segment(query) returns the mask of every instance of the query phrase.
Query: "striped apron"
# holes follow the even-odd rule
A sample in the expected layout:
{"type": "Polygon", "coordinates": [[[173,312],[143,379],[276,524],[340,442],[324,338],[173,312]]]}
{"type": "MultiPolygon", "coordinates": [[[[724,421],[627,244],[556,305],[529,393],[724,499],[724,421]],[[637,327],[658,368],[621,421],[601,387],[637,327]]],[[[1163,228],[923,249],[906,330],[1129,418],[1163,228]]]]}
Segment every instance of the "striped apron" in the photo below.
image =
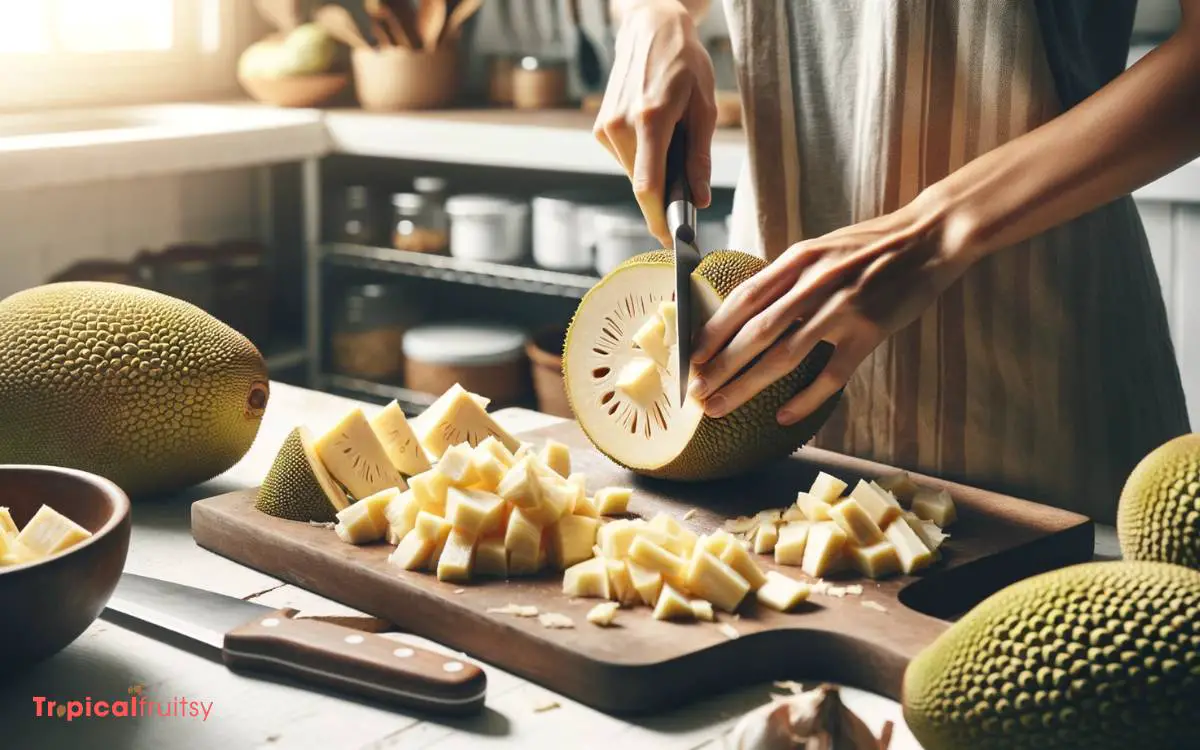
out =
{"type": "MultiPolygon", "coordinates": [[[[814,441],[822,447],[1078,511],[1111,524],[1121,487],[1134,464],[1153,448],[1190,428],[1162,297],[1146,238],[1131,198],[1124,198],[1018,245],[997,252],[971,269],[918,320],[886,341],[861,365],[847,386],[842,404],[814,441]]],[[[773,260],[792,244],[896,209],[969,160],[1055,117],[1063,109],[1033,0],[861,0],[857,2],[725,0],[745,113],[750,155],[735,195],[730,245],[773,260]]]]}

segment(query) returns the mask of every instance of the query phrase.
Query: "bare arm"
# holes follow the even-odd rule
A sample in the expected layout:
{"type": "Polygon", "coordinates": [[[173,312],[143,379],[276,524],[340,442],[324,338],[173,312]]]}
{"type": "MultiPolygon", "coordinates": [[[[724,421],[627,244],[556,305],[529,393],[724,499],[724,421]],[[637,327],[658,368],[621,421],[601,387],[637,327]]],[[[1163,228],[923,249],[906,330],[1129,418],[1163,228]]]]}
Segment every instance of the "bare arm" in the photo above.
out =
{"type": "Polygon", "coordinates": [[[975,259],[1061,224],[1141,187],[1200,155],[1200,0],[1181,0],[1183,12],[1180,29],[1167,41],[1091,97],[1054,120],[975,159],[926,191],[919,200],[944,218],[945,242],[975,259]]]}

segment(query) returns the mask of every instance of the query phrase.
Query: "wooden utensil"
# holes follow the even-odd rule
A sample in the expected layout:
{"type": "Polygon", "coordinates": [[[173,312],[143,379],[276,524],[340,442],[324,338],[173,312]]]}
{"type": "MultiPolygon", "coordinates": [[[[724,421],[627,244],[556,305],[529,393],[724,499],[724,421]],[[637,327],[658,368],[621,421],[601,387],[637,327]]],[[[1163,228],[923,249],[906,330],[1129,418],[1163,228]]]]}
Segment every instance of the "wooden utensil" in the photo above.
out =
{"type": "Polygon", "coordinates": [[[482,6],[484,0],[458,0],[450,12],[441,39],[457,39],[461,33],[461,28],[482,6]]]}
{"type": "Polygon", "coordinates": [[[351,14],[342,6],[329,4],[318,8],[313,15],[314,22],[321,26],[334,38],[354,48],[370,49],[372,47],[363,36],[351,14]]]}
{"type": "Polygon", "coordinates": [[[379,7],[378,0],[364,0],[364,10],[367,16],[373,38],[380,47],[391,47],[396,46],[397,41],[381,18],[377,14],[379,7]]]}
{"type": "Polygon", "coordinates": [[[417,11],[413,4],[413,0],[383,0],[383,4],[391,13],[399,28],[403,30],[404,38],[409,41],[411,50],[420,50],[422,46],[422,39],[419,31],[417,11]]]}
{"type": "Polygon", "coordinates": [[[436,48],[446,24],[447,16],[447,0],[420,0],[417,18],[417,25],[422,41],[423,49],[432,50],[436,48]]]}
{"type": "MultiPolygon", "coordinates": [[[[572,600],[563,594],[561,572],[504,581],[443,583],[427,572],[406,572],[387,562],[390,544],[350,547],[328,529],[267,516],[254,509],[256,491],[248,490],[196,502],[192,507],[192,532],[199,545],[278,578],[306,588],[529,679],[605,712],[643,715],[749,684],[779,679],[820,678],[899,698],[903,672],[910,659],[950,625],[947,621],[1009,583],[1039,572],[1092,559],[1094,541],[1093,524],[1081,515],[910,472],[917,485],[948,490],[960,514],[943,549],[943,560],[919,574],[874,581],[836,575],[831,584],[863,583],[862,595],[814,595],[796,613],[782,614],[748,601],[739,608],[740,619],[720,618],[741,636],[733,641],[714,623],[673,624],[654,620],[648,607],[621,609],[615,629],[591,627],[584,618],[596,600],[572,600]],[[487,611],[510,604],[529,605],[572,618],[575,629],[548,630],[537,620],[487,611]],[[886,611],[862,605],[871,600],[886,611]]],[[[585,473],[589,491],[608,486],[634,487],[629,510],[646,518],[663,511],[697,534],[719,529],[727,517],[793,504],[797,489],[808,487],[819,470],[851,482],[895,473],[892,467],[806,446],[791,458],[751,476],[749,480],[678,483],[642,481],[597,453],[574,421],[518,436],[537,445],[552,437],[570,447],[573,470],[585,473]]],[[[763,568],[804,580],[797,567],[777,566],[769,556],[757,557],[763,568]]]]}
{"type": "Polygon", "coordinates": [[[278,30],[286,34],[295,29],[299,24],[299,17],[296,5],[296,0],[255,0],[255,6],[260,15],[278,30]]]}
{"type": "Polygon", "coordinates": [[[415,39],[409,35],[408,31],[400,22],[390,7],[381,0],[364,0],[364,7],[367,14],[375,24],[381,27],[386,35],[391,39],[394,45],[415,49],[419,48],[419,39],[415,39]]]}

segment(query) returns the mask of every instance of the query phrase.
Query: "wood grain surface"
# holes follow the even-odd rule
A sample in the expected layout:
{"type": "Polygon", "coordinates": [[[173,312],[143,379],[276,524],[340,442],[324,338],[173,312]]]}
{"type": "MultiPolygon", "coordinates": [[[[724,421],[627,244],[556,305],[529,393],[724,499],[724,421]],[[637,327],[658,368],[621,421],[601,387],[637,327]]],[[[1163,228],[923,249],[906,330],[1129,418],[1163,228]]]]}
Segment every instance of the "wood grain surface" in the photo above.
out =
{"type": "MultiPolygon", "coordinates": [[[[875,582],[850,576],[836,582],[863,584],[863,596],[815,595],[795,613],[782,614],[745,602],[737,617],[718,616],[740,634],[732,640],[714,623],[668,623],[652,620],[649,608],[620,610],[614,629],[590,626],[583,617],[596,600],[568,598],[561,593],[561,574],[459,585],[439,582],[432,574],[399,570],[385,562],[391,548],[385,544],[357,547],[343,543],[329,529],[265,516],[253,509],[254,491],[246,490],[199,501],[192,506],[192,534],[199,545],[248,566],[396,624],[400,628],[463,651],[605,712],[628,715],[656,712],[749,683],[775,679],[827,679],[899,698],[902,673],[909,660],[948,626],[947,621],[1010,582],[1038,572],[1092,559],[1094,525],[1081,515],[915,474],[917,484],[948,488],[958,505],[959,520],[951,529],[943,560],[922,575],[875,582]],[[486,612],[513,602],[572,617],[574,629],[546,629],[536,620],[486,612]],[[887,611],[862,605],[874,601],[887,611]]],[[[700,534],[715,530],[727,517],[789,505],[821,469],[850,482],[894,472],[893,468],[808,447],[768,470],[744,479],[698,484],[655,482],[636,477],[596,453],[573,421],[519,436],[533,443],[552,437],[570,446],[575,470],[587,473],[589,493],[603,486],[633,486],[630,511],[649,518],[661,510],[680,518],[692,508],[697,512],[683,524],[700,534]]],[[[781,572],[803,580],[797,568],[783,567],[781,572]]],[[[761,556],[764,568],[775,568],[770,556],[761,556]]]]}

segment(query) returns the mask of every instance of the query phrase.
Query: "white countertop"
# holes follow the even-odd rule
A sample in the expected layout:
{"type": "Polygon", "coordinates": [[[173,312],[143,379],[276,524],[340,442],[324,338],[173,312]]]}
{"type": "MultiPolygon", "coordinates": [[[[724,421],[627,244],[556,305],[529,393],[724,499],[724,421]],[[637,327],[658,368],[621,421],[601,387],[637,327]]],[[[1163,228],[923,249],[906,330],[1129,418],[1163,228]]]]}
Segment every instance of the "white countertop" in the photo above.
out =
{"type": "MultiPolygon", "coordinates": [[[[582,750],[619,746],[626,750],[688,750],[723,747],[722,738],[744,713],[768,701],[770,685],[751,686],[661,715],[628,720],[611,717],[484,663],[489,692],[485,714],[468,719],[432,720],[284,684],[233,674],[216,658],[176,647],[100,619],[66,649],[22,676],[0,678],[0,720],[6,747],[36,750],[83,746],[132,750],[236,748],[304,749],[497,747],[582,750]],[[34,718],[32,697],[108,700],[122,697],[137,684],[148,699],[168,701],[175,697],[214,702],[210,719],[78,720],[72,723],[34,718]],[[559,705],[550,711],[535,711],[550,701],[559,705]]],[[[244,567],[195,546],[190,534],[190,503],[195,500],[259,484],[282,441],[299,418],[316,429],[327,429],[355,404],[372,413],[377,407],[273,382],[270,404],[258,437],[247,456],[223,476],[166,501],[135,505],[127,570],[280,607],[296,607],[302,616],[360,616],[354,610],[244,567]]],[[[903,724],[898,703],[848,687],[842,697],[877,733],[888,719],[897,724],[891,750],[920,750],[903,724]]],[[[560,420],[554,417],[523,410],[506,410],[495,413],[505,428],[519,433],[560,420]]],[[[1097,533],[1097,554],[1102,557],[1115,557],[1115,536],[1109,527],[1097,533]]],[[[395,638],[430,648],[441,648],[423,639],[396,633],[395,638]]]]}
{"type": "MultiPolygon", "coordinates": [[[[510,110],[466,110],[380,114],[355,109],[289,110],[242,102],[206,104],[177,104],[8,115],[0,115],[0,189],[23,189],[160,174],[245,167],[322,157],[331,153],[592,174],[622,175],[618,165],[591,135],[592,116],[573,110],[522,112],[510,110]]],[[[1199,159],[1134,193],[1139,200],[1200,203],[1200,163],[1199,159]]],[[[740,129],[721,129],[713,145],[713,186],[727,188],[735,186],[745,157],[746,142],[740,129]]]]}

